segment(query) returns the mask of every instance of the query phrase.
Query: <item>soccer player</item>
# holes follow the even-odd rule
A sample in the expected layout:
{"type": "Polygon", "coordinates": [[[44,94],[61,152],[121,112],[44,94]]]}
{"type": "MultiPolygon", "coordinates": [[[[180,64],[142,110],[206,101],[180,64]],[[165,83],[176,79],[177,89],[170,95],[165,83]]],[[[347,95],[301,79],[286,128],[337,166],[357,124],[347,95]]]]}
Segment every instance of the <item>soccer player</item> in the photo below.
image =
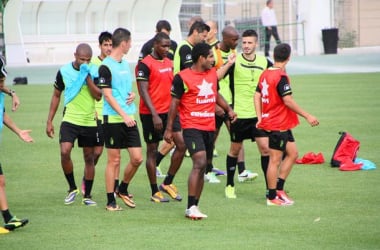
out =
{"type": "Polygon", "coordinates": [[[196,44],[205,42],[207,35],[211,28],[202,21],[195,21],[191,26],[188,35],[186,39],[181,42],[178,46],[174,56],[174,74],[178,73],[181,70],[191,67],[193,63],[191,53],[193,48],[196,44]]]}
{"type": "MultiPolygon", "coordinates": [[[[226,26],[222,32],[222,40],[219,44],[218,47],[214,49],[215,65],[218,68],[222,66],[226,61],[229,55],[236,52],[236,48],[238,44],[239,38],[240,36],[238,32],[234,27],[230,26],[226,26]]],[[[241,182],[252,180],[256,178],[257,174],[250,171],[246,170],[244,158],[244,148],[242,147],[239,153],[238,160],[238,173],[239,171],[238,180],[241,182]]],[[[231,75],[227,74],[224,78],[219,81],[220,90],[219,91],[226,101],[231,105],[233,101],[232,98],[232,93],[230,87],[231,75]]],[[[225,115],[222,109],[217,106],[216,111],[216,123],[215,144],[219,133],[221,126],[225,123],[227,129],[230,130],[230,123],[228,119],[226,119],[225,115]]],[[[207,173],[211,173],[211,169],[208,168],[207,173]]],[[[229,178],[228,173],[228,168],[227,171],[227,179],[229,178]]],[[[212,174],[207,174],[212,178],[213,178],[212,174]]],[[[226,167],[229,165],[227,163],[226,167]]]]}
{"type": "Polygon", "coordinates": [[[219,43],[220,42],[217,37],[218,35],[218,25],[216,21],[210,20],[205,23],[210,27],[210,30],[207,35],[206,40],[206,41],[212,48],[217,46],[219,43]]]}
{"type": "MultiPolygon", "coordinates": [[[[191,67],[193,62],[192,60],[191,53],[193,48],[196,44],[205,42],[207,35],[211,28],[206,24],[204,22],[202,18],[198,16],[194,16],[194,17],[190,19],[188,24],[191,25],[189,31],[187,38],[179,44],[174,57],[174,74],[178,73],[181,70],[191,67]]],[[[184,156],[191,157],[187,149],[184,156]]]]}
{"type": "MultiPolygon", "coordinates": [[[[243,145],[243,140],[250,139],[256,142],[259,151],[261,155],[261,165],[265,177],[269,159],[268,146],[268,139],[266,133],[256,128],[257,118],[255,111],[253,100],[260,75],[264,70],[273,65],[266,57],[258,55],[255,52],[258,40],[258,36],[256,31],[248,29],[242,33],[242,52],[237,55],[234,65],[230,68],[231,74],[230,83],[229,87],[232,94],[232,105],[238,117],[235,123],[230,125],[230,139],[231,143],[229,151],[226,158],[227,166],[227,182],[225,190],[225,194],[227,198],[236,198],[234,183],[234,177],[239,153],[243,145]]],[[[255,173],[249,173],[252,175],[255,173]]]]}
{"type": "Polygon", "coordinates": [[[264,71],[260,77],[254,99],[256,113],[258,118],[257,127],[265,131],[269,137],[269,163],[267,171],[267,179],[269,192],[267,198],[267,206],[278,206],[291,205],[295,202],[288,196],[284,190],[285,181],[291,171],[293,165],[298,156],[298,152],[294,138],[291,130],[299,124],[298,115],[303,116],[311,126],[315,126],[319,125],[317,118],[306,112],[297,104],[293,98],[289,78],[286,73],[285,68],[290,59],[291,49],[288,44],[283,43],[275,47],[274,52],[274,66],[264,71]]]}
{"type": "Polygon", "coordinates": [[[66,179],[69,185],[69,191],[63,203],[67,205],[72,204],[79,192],[75,183],[73,162],[71,158],[71,152],[76,139],[78,139],[78,146],[82,148],[85,165],[85,193],[82,200],[83,204],[89,206],[95,206],[96,202],[91,199],[91,191],[95,174],[95,147],[98,140],[97,126],[95,116],[95,108],[94,100],[100,100],[101,96],[101,92],[94,83],[93,78],[94,73],[89,65],[92,55],[92,50],[90,46],[84,42],[78,45],[74,54],[75,60],[61,67],[57,73],[52,96],[47,120],[46,133],[49,138],[54,138],[54,131],[53,120],[60,102],[62,92],[64,92],[64,109],[62,122],[60,128],[59,138],[61,157],[61,165],[66,179]]]}
{"type": "MultiPolygon", "coordinates": [[[[156,155],[159,141],[162,140],[164,131],[166,126],[171,97],[170,93],[173,79],[173,63],[167,56],[170,46],[170,37],[166,34],[162,32],[156,34],[153,41],[154,47],[151,53],[139,62],[137,67],[136,78],[140,96],[140,104],[139,109],[143,130],[144,139],[147,145],[147,154],[146,167],[152,193],[151,201],[158,202],[168,202],[169,200],[162,195],[157,186],[156,169],[156,155]]],[[[175,146],[175,150],[171,157],[171,161],[167,176],[164,181],[160,186],[160,190],[167,193],[175,200],[181,201],[183,199],[178,192],[176,187],[172,182],[182,162],[186,148],[183,139],[178,116],[173,124],[173,137],[175,146]]]]}
{"type": "MultiPolygon", "coordinates": [[[[139,55],[139,61],[146,57],[147,55],[151,54],[153,48],[154,38],[153,38],[149,40],[143,45],[139,55]]],[[[166,20],[159,20],[156,24],[156,33],[163,32],[167,34],[168,35],[170,35],[171,30],[171,26],[169,22],[166,20]]],[[[171,60],[173,60],[175,51],[176,51],[177,45],[176,41],[172,40],[171,41],[171,42],[167,57],[171,60]]]]}
{"type": "MultiPolygon", "coordinates": [[[[96,111],[95,115],[97,122],[98,135],[98,139],[95,145],[94,152],[94,165],[96,165],[103,151],[104,142],[104,138],[102,126],[102,119],[103,97],[99,101],[95,100],[95,111],[96,111]]],[[[112,34],[106,31],[101,32],[98,38],[100,53],[100,55],[91,57],[91,64],[97,67],[99,67],[103,59],[110,54],[112,46],[111,37],[112,39],[112,34]]],[[[81,190],[83,195],[85,193],[85,177],[86,173],[85,173],[84,173],[81,190]]],[[[96,75],[94,80],[96,84],[97,82],[98,76],[96,75]]],[[[98,70],[93,70],[96,71],[98,70]]]]}
{"type": "Polygon", "coordinates": [[[136,121],[134,116],[136,112],[136,107],[134,103],[129,104],[126,102],[132,89],[132,82],[133,76],[128,63],[123,57],[127,54],[131,46],[131,34],[129,30],[122,28],[118,28],[113,32],[112,39],[112,49],[111,54],[102,61],[102,65],[99,68],[99,86],[102,90],[104,98],[103,115],[103,123],[105,142],[105,146],[107,150],[107,164],[105,172],[105,176],[107,199],[106,209],[109,211],[119,211],[123,209],[116,204],[114,193],[115,169],[120,168],[121,154],[121,149],[127,149],[129,154],[129,161],[124,170],[124,175],[117,194],[127,206],[134,208],[136,205],[128,191],[129,184],[143,160],[140,137],[136,121]]]}
{"type": "MultiPolygon", "coordinates": [[[[167,144],[165,140],[161,145],[159,150],[156,155],[156,176],[159,177],[164,177],[167,175],[164,175],[160,167],[160,164],[163,158],[173,149],[174,149],[175,144],[167,144]]],[[[153,49],[154,38],[152,38],[144,44],[140,52],[139,58],[139,62],[140,61],[148,55],[150,55],[153,49]]],[[[170,23],[166,20],[159,20],[156,24],[156,33],[163,32],[170,36],[171,28],[171,27],[170,23]]],[[[171,40],[169,51],[168,50],[167,57],[168,59],[173,60],[175,52],[177,47],[177,43],[173,40],[171,40]]]]}
{"type": "MultiPolygon", "coordinates": [[[[110,55],[112,48],[112,35],[109,31],[104,31],[99,34],[98,38],[100,53],[100,55],[92,57],[91,62],[92,66],[97,66],[94,68],[98,69],[102,62],[106,57],[110,55]]],[[[95,105],[97,124],[99,141],[96,144],[95,149],[94,164],[96,165],[103,151],[104,143],[103,120],[102,112],[103,108],[103,104],[104,102],[102,97],[99,101],[95,101],[95,105]]],[[[116,167],[115,172],[115,181],[114,190],[117,194],[119,183],[119,175],[120,169],[116,167]]],[[[135,93],[131,92],[127,100],[128,104],[132,103],[135,98],[135,93]]],[[[98,84],[98,70],[96,70],[96,74],[95,83],[98,84]]],[[[85,191],[85,184],[83,180],[82,187],[82,193],[86,192],[85,191]]]]}
{"type": "Polygon", "coordinates": [[[172,87],[172,96],[167,126],[165,131],[164,138],[170,143],[173,139],[173,124],[178,111],[180,115],[180,123],[182,127],[184,140],[192,158],[193,166],[188,181],[188,203],[185,212],[185,216],[192,219],[200,219],[208,217],[200,211],[198,206],[203,188],[205,171],[208,160],[212,157],[214,132],[215,130],[215,106],[217,102],[228,114],[232,121],[236,120],[236,115],[217,90],[217,82],[227,71],[234,61],[235,57],[232,55],[225,66],[221,67],[217,72],[214,66],[214,59],[211,46],[206,43],[198,43],[194,47],[191,53],[193,61],[192,66],[181,71],[174,76],[172,87]]]}
{"type": "MultiPolygon", "coordinates": [[[[4,124],[12,131],[22,140],[25,142],[33,142],[33,139],[30,135],[31,130],[21,130],[12,120],[5,111],[4,102],[5,96],[5,92],[10,90],[4,87],[4,86],[7,73],[5,69],[5,62],[1,56],[0,59],[0,89],[7,89],[2,93],[0,93],[0,134],[4,124]]],[[[5,177],[0,163],[0,208],[4,221],[4,227],[0,227],[0,234],[5,234],[12,230],[23,226],[28,223],[28,219],[20,219],[13,215],[12,214],[9,209],[5,189],[5,177]]],[[[13,102],[12,108],[15,108],[14,104],[13,102]]],[[[9,95],[13,97],[11,93],[9,95]]],[[[16,108],[19,106],[16,104],[16,108]]]]}

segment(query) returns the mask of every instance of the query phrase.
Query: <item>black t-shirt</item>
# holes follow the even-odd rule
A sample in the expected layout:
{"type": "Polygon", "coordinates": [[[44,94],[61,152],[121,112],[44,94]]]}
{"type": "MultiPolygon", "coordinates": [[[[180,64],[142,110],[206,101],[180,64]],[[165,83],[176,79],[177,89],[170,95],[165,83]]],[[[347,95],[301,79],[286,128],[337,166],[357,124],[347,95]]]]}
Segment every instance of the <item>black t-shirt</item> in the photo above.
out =
{"type": "MultiPolygon", "coordinates": [[[[154,43],[154,38],[152,38],[145,43],[142,48],[139,55],[139,61],[141,60],[152,52],[154,43]]],[[[177,48],[177,43],[173,40],[171,40],[171,43],[169,51],[167,57],[171,60],[173,60],[175,51],[177,48]]]]}

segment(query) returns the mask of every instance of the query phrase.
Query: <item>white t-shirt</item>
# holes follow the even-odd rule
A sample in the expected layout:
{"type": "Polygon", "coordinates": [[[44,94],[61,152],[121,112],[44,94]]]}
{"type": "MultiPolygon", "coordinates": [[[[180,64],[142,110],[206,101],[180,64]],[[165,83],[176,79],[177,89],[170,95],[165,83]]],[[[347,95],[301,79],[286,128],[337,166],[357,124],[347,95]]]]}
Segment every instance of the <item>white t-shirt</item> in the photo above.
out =
{"type": "Polygon", "coordinates": [[[261,18],[261,19],[263,26],[267,27],[268,26],[277,26],[277,21],[274,9],[266,6],[262,11],[261,18]]]}

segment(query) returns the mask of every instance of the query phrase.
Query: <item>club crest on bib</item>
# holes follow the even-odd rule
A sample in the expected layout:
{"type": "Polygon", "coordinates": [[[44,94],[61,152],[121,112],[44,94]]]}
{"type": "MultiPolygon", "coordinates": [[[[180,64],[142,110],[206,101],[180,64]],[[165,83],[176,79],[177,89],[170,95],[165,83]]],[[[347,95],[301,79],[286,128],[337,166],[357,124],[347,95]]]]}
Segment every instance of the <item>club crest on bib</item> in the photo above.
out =
{"type": "Polygon", "coordinates": [[[204,103],[208,103],[215,102],[216,100],[214,92],[212,88],[213,84],[208,82],[204,79],[203,80],[201,85],[197,85],[197,87],[199,90],[198,97],[195,101],[199,104],[204,103]]]}

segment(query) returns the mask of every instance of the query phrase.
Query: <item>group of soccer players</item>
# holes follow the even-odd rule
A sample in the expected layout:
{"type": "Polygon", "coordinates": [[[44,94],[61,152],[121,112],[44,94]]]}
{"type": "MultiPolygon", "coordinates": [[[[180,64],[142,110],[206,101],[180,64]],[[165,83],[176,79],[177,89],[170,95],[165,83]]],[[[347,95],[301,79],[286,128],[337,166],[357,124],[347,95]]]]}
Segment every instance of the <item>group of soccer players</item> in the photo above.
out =
{"type": "MultiPolygon", "coordinates": [[[[127,189],[144,158],[136,118],[137,108],[142,127],[142,132],[146,147],[146,167],[151,193],[151,201],[159,203],[169,201],[165,194],[174,200],[181,201],[182,197],[173,182],[186,154],[191,157],[193,166],[188,179],[188,192],[185,216],[191,219],[208,218],[200,211],[199,204],[204,182],[219,183],[218,175],[227,174],[225,196],[229,199],[236,198],[234,178],[237,166],[239,181],[253,180],[259,175],[245,169],[243,141],[249,139],[256,142],[261,158],[261,166],[266,184],[267,206],[287,206],[295,203],[284,190],[285,182],[298,155],[297,149],[291,129],[298,125],[298,115],[303,116],[312,127],[319,124],[317,118],[303,110],[293,99],[289,79],[284,68],[290,59],[291,49],[288,44],[280,44],[275,47],[273,55],[274,62],[256,53],[258,35],[255,30],[247,29],[241,34],[232,26],[223,27],[221,42],[217,38],[218,28],[215,21],[204,22],[199,16],[189,19],[189,32],[187,37],[178,44],[170,38],[171,25],[167,20],[159,20],[156,25],[156,35],[144,44],[135,71],[131,71],[129,64],[124,58],[131,47],[131,33],[126,28],[118,28],[113,33],[103,32],[99,35],[100,56],[93,56],[91,47],[84,43],[78,45],[74,54],[75,59],[60,68],[57,74],[46,125],[46,134],[53,139],[55,133],[53,121],[63,93],[64,111],[59,133],[61,164],[69,189],[63,203],[70,206],[80,193],[74,178],[74,165],[70,154],[76,140],[82,149],[85,166],[81,185],[82,203],[87,206],[97,206],[91,195],[96,166],[105,146],[107,153],[107,164],[105,172],[107,211],[123,211],[116,201],[117,196],[130,208],[136,208],[133,195],[127,189]],[[226,155],[226,172],[213,167],[213,157],[218,134],[222,124],[226,124],[230,137],[230,148],[226,155]],[[159,165],[163,157],[172,149],[170,164],[162,183],[158,186],[156,178],[162,175],[159,165]],[[119,178],[122,148],[128,150],[129,160],[124,169],[121,182],[119,178]],[[140,101],[138,108],[134,102],[137,93],[133,92],[133,78],[136,79],[140,101]],[[241,40],[241,52],[235,51],[241,40]]],[[[0,165],[0,206],[5,223],[0,229],[1,234],[27,224],[28,219],[18,219],[9,212],[5,196],[3,172],[0,165]]],[[[26,142],[32,142],[29,131],[19,129],[4,112],[1,116],[2,121],[26,142]]],[[[0,103],[3,107],[3,92],[14,98],[14,107],[20,102],[14,92],[4,87],[1,83],[0,103]]],[[[4,81],[6,73],[2,59],[0,80],[4,81]]]]}
{"type": "Polygon", "coordinates": [[[266,181],[267,205],[291,205],[295,202],[284,191],[285,181],[297,156],[297,152],[291,130],[298,123],[297,114],[304,116],[313,126],[318,124],[316,118],[302,110],[291,98],[291,88],[284,68],[290,57],[290,47],[286,44],[279,44],[274,51],[274,64],[267,58],[256,53],[258,35],[255,30],[247,29],[241,34],[232,26],[223,27],[221,41],[216,40],[217,26],[215,21],[204,22],[199,16],[189,20],[189,35],[178,44],[170,38],[171,25],[165,19],[156,23],[156,35],[144,44],[134,74],[129,68],[129,63],[122,58],[131,48],[131,34],[127,29],[119,28],[112,33],[102,32],[99,37],[99,46],[102,53],[97,57],[92,57],[92,50],[88,44],[79,44],[76,50],[74,61],[65,65],[58,71],[48,117],[46,131],[49,137],[54,137],[53,119],[59,104],[61,93],[64,93],[64,114],[60,129],[61,164],[70,189],[63,203],[68,205],[73,203],[80,192],[75,182],[71,152],[75,139],[83,150],[85,165],[82,184],[83,204],[89,206],[97,205],[90,195],[95,174],[95,166],[101,154],[104,144],[107,151],[107,165],[105,173],[107,199],[106,210],[111,211],[123,210],[116,202],[117,196],[130,208],[136,207],[133,196],[127,189],[143,159],[139,130],[136,121],[137,108],[134,103],[135,95],[132,90],[132,80],[135,75],[140,99],[138,111],[141,120],[143,137],[146,144],[146,168],[153,202],[170,202],[164,194],[179,202],[183,199],[173,182],[187,151],[192,159],[193,168],[189,176],[186,217],[199,220],[208,216],[199,210],[199,202],[205,180],[211,183],[219,183],[216,174],[225,174],[220,170],[214,168],[212,162],[214,148],[218,133],[223,123],[227,126],[230,136],[230,148],[226,156],[226,178],[225,197],[231,199],[236,198],[234,178],[237,166],[239,181],[253,180],[259,175],[245,169],[243,141],[249,139],[256,142],[261,158],[261,167],[266,181]],[[164,155],[171,149],[173,150],[168,170],[162,183],[157,185],[157,168],[164,155]],[[130,158],[123,172],[123,179],[119,182],[121,149],[127,149],[130,158]],[[240,39],[242,52],[235,51],[240,39]],[[279,101],[272,112],[273,100],[279,101]],[[273,90],[269,86],[272,80],[276,86],[273,90]],[[98,107],[94,119],[94,106],[98,107]],[[274,117],[282,117],[279,123],[274,117]],[[159,152],[159,143],[164,139],[159,152]]]}

